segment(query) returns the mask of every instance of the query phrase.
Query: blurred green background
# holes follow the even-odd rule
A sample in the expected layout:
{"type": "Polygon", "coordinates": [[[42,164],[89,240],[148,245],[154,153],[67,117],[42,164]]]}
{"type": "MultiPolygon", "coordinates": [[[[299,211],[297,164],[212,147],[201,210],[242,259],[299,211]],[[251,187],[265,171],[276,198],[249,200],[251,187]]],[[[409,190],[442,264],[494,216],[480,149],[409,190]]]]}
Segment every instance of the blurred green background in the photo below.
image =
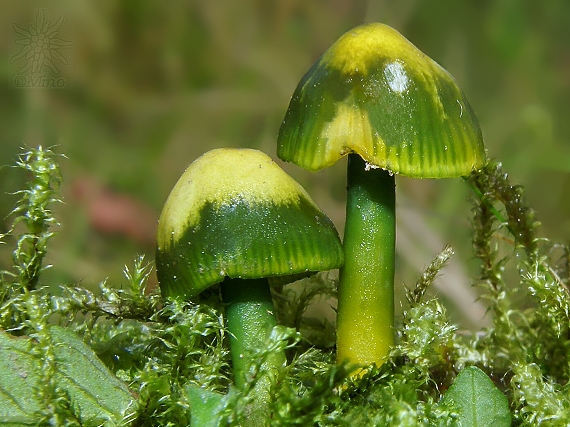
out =
{"type": "MultiPolygon", "coordinates": [[[[297,82],[319,55],[343,33],[359,23],[377,21],[391,25],[456,77],[479,117],[490,157],[500,160],[515,182],[526,186],[526,196],[543,224],[542,235],[569,244],[570,238],[570,1],[499,0],[367,1],[334,0],[214,1],[83,0],[47,1],[2,0],[0,10],[0,164],[13,164],[21,146],[51,146],[68,157],[62,160],[64,203],[55,208],[62,225],[52,243],[48,262],[55,265],[45,277],[46,284],[79,283],[89,287],[106,278],[120,283],[122,267],[140,253],[152,255],[155,221],[173,184],[191,161],[210,148],[229,146],[259,148],[274,157],[277,131],[297,82]],[[35,72],[63,87],[36,87],[38,82],[20,79],[35,72]],[[32,59],[31,49],[36,49],[36,64],[32,59]]],[[[470,285],[465,273],[469,269],[468,190],[462,180],[414,180],[398,177],[399,236],[398,281],[411,285],[418,272],[446,242],[457,248],[457,262],[447,270],[448,282],[470,285]]],[[[286,170],[301,182],[342,231],[345,190],[344,161],[316,175],[285,164],[286,170]]],[[[0,169],[0,232],[7,230],[15,196],[9,194],[22,186],[26,176],[9,168],[0,169]]],[[[0,246],[0,265],[9,264],[11,245],[0,246]]]]}

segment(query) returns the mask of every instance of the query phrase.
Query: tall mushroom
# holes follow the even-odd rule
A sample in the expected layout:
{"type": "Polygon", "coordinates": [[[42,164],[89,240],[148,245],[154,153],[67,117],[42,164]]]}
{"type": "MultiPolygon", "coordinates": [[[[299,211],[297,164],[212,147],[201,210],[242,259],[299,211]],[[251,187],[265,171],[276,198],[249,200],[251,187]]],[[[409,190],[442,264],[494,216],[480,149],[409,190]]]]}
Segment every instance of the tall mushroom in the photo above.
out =
{"type": "MultiPolygon", "coordinates": [[[[209,151],[194,161],[180,178],[169,195],[160,217],[157,236],[156,268],[161,291],[164,296],[189,299],[215,284],[221,283],[222,298],[226,306],[227,327],[231,335],[231,352],[235,384],[241,389],[247,380],[246,371],[250,364],[248,353],[263,346],[276,323],[268,278],[328,270],[340,267],[343,260],[343,251],[338,234],[331,221],[314,203],[303,188],[266,155],[256,150],[226,148],[209,151]]],[[[280,354],[266,362],[264,367],[269,370],[277,369],[285,363],[285,354],[280,354]]]]}
{"type": "Polygon", "coordinates": [[[329,166],[348,154],[346,221],[344,239],[345,263],[340,272],[337,329],[337,359],[365,365],[382,365],[393,343],[394,305],[393,299],[395,244],[395,173],[417,178],[439,178],[463,176],[480,167],[485,159],[485,152],[477,119],[465,96],[451,75],[388,25],[375,23],[356,27],[339,38],[309,70],[301,80],[294,93],[279,132],[277,156],[313,172],[329,166]]]}

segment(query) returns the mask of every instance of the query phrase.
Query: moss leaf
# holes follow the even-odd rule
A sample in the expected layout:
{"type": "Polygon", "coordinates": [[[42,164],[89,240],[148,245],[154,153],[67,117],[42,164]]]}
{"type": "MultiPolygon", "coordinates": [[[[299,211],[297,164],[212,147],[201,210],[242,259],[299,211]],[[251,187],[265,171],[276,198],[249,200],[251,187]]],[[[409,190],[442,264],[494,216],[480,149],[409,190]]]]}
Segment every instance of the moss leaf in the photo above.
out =
{"type": "Polygon", "coordinates": [[[506,396],[495,386],[491,380],[483,371],[476,367],[470,366],[461,371],[443,398],[441,404],[452,407],[457,412],[457,425],[464,427],[509,427],[511,424],[511,416],[506,396]]]}

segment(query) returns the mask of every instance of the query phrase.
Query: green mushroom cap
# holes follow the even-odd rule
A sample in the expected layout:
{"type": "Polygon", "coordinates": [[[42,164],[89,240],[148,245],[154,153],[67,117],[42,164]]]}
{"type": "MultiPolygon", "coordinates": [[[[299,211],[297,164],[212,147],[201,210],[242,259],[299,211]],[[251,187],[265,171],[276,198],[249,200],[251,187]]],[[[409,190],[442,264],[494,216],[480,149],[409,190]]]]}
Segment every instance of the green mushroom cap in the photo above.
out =
{"type": "Polygon", "coordinates": [[[169,195],[160,217],[157,236],[156,268],[161,290],[164,296],[189,298],[226,278],[254,279],[328,270],[340,267],[343,261],[343,252],[338,234],[331,221],[315,204],[303,188],[266,155],[256,150],[223,148],[207,152],[192,163],[180,178],[169,195]]]}
{"type": "Polygon", "coordinates": [[[302,78],[294,93],[279,133],[278,157],[312,171],[330,166],[343,156],[353,152],[359,154],[368,164],[407,176],[423,178],[440,178],[466,175],[483,164],[485,155],[481,131],[474,113],[461,89],[450,74],[418,49],[393,28],[382,24],[374,23],[357,27],[347,32],[330,47],[302,78]]]}

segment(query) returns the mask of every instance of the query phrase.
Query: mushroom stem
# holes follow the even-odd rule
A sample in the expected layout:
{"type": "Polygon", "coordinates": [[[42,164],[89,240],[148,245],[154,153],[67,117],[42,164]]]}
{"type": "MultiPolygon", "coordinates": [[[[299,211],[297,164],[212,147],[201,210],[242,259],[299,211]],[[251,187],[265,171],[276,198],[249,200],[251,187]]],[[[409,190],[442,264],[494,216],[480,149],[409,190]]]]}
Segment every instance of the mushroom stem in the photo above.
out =
{"type": "MultiPolygon", "coordinates": [[[[227,278],[221,283],[222,299],[226,305],[225,310],[228,330],[230,334],[230,347],[235,385],[242,390],[248,381],[248,370],[251,364],[251,353],[253,349],[262,349],[276,323],[273,303],[267,279],[233,279],[227,278]]],[[[264,370],[277,372],[286,362],[286,357],[283,351],[267,358],[262,366],[264,370]]],[[[262,388],[268,388],[269,384],[259,386],[262,388]]]]}
{"type": "Polygon", "coordinates": [[[394,342],[394,281],[395,259],[395,176],[384,169],[367,168],[365,162],[356,154],[350,154],[348,159],[346,220],[344,237],[345,265],[340,269],[338,300],[337,335],[337,363],[348,362],[363,365],[381,365],[385,360],[394,342]]]}

